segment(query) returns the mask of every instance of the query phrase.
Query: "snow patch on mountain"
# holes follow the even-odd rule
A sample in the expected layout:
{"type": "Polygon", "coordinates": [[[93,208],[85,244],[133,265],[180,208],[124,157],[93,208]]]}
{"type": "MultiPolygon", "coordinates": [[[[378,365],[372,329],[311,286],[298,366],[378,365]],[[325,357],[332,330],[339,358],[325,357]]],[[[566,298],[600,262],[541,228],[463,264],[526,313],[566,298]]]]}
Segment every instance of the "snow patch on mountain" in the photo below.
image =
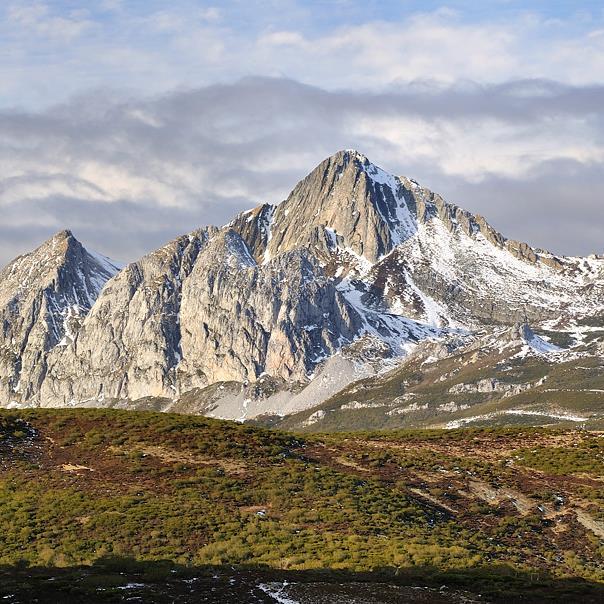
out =
{"type": "Polygon", "coordinates": [[[422,323],[401,315],[387,312],[379,312],[366,306],[363,300],[364,292],[357,287],[353,281],[345,278],[337,285],[338,289],[349,303],[362,318],[364,327],[360,335],[367,334],[387,343],[396,354],[404,356],[412,352],[419,341],[432,338],[438,339],[450,331],[428,323],[422,323]]]}
{"type": "Polygon", "coordinates": [[[531,410],[527,409],[505,409],[499,411],[450,421],[446,423],[446,429],[455,429],[479,422],[491,420],[506,416],[506,415],[517,416],[535,417],[561,421],[580,422],[586,422],[591,418],[587,416],[582,416],[565,412],[531,410]]]}
{"type": "Polygon", "coordinates": [[[543,338],[535,334],[529,326],[523,326],[522,337],[527,346],[534,352],[540,355],[549,355],[547,354],[562,352],[563,349],[547,341],[543,338]]]}

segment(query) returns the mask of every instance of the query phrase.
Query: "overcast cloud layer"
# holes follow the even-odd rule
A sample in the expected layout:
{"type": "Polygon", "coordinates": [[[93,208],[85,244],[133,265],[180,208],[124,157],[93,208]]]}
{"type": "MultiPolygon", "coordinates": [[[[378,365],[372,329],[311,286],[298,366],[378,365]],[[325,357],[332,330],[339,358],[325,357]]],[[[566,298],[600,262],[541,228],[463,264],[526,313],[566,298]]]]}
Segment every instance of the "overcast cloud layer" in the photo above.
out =
{"type": "Polygon", "coordinates": [[[71,228],[84,243],[119,260],[130,261],[177,235],[207,223],[223,224],[239,211],[267,201],[277,203],[323,158],[342,148],[356,148],[385,169],[414,178],[458,205],[483,214],[504,234],[564,254],[604,253],[604,20],[597,3],[568,3],[585,10],[563,11],[559,2],[545,12],[522,10],[526,2],[494,1],[488,15],[470,7],[477,4],[457,1],[444,10],[433,3],[393,2],[224,2],[218,8],[196,1],[148,2],[109,0],[78,9],[77,2],[58,1],[44,3],[10,2],[0,8],[0,75],[2,82],[0,120],[0,264],[33,247],[59,229],[71,228]]]}

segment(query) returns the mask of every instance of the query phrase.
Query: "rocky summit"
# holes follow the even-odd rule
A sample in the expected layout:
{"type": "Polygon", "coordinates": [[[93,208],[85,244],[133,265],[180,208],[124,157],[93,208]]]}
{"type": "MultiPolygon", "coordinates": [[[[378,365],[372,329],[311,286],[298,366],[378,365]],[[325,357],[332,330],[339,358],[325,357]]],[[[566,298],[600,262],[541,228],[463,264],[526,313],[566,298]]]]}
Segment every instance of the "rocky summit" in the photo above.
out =
{"type": "Polygon", "coordinates": [[[0,405],[11,407],[103,406],[178,411],[306,429],[336,429],[411,426],[454,426],[504,422],[555,423],[596,423],[604,421],[604,257],[564,257],[503,237],[482,218],[459,208],[410,179],[389,174],[356,151],[342,151],[323,161],[278,206],[262,205],[241,214],[224,227],[204,227],[182,236],[124,268],[84,247],[67,231],[58,234],[34,251],[14,260],[0,274],[0,405]]]}

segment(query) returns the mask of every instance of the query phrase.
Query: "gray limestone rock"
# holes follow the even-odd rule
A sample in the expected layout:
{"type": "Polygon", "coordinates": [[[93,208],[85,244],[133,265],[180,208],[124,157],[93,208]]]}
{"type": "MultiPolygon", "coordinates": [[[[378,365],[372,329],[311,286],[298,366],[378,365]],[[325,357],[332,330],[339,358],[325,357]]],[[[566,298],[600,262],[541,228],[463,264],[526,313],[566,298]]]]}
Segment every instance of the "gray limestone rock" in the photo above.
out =
{"type": "Polygon", "coordinates": [[[74,343],[49,355],[48,371],[38,397],[42,405],[65,405],[72,401],[139,399],[150,396],[173,398],[184,392],[220,381],[254,381],[264,373],[290,381],[304,379],[318,362],[331,355],[345,342],[352,341],[360,328],[360,319],[329,280],[323,277],[316,261],[303,250],[289,252],[262,266],[257,265],[241,237],[232,230],[206,229],[178,239],[136,263],[129,265],[106,286],[81,328],[74,343]]]}
{"type": "Polygon", "coordinates": [[[182,284],[193,268],[196,259],[217,229],[209,227],[179,238],[125,268],[108,283],[83,323],[73,343],[61,349],[53,350],[48,356],[48,370],[38,396],[40,404],[52,406],[95,400],[101,405],[105,399],[137,399],[149,396],[163,396],[176,393],[176,367],[180,360],[180,329],[179,318],[182,284]]]}

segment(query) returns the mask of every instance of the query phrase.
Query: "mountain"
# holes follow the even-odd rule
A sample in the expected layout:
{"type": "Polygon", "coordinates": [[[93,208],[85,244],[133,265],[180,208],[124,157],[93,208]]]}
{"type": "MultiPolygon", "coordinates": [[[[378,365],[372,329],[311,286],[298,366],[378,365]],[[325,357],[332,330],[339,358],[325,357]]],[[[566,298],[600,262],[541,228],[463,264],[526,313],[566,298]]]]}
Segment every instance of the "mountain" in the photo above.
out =
{"type": "Polygon", "coordinates": [[[273,257],[288,250],[299,248],[309,249],[340,277],[361,277],[364,285],[353,283],[354,288],[362,293],[364,305],[414,317],[431,324],[492,322],[508,323],[529,317],[541,320],[545,316],[556,316],[563,308],[583,314],[600,305],[604,291],[604,262],[600,259],[563,258],[516,241],[505,239],[482,218],[464,211],[409,179],[389,175],[356,151],[339,152],[321,164],[295,188],[287,200],[275,208],[265,206],[238,218],[233,225],[247,242],[256,260],[273,257]]]}
{"type": "Polygon", "coordinates": [[[321,277],[317,262],[302,249],[285,254],[266,266],[258,268],[241,237],[231,229],[205,229],[179,239],[128,267],[108,283],[82,325],[77,338],[69,348],[52,350],[47,377],[40,390],[40,401],[66,404],[73,400],[101,403],[107,398],[114,400],[135,399],[150,396],[171,398],[191,389],[227,380],[256,380],[264,371],[281,380],[304,379],[317,360],[315,355],[336,351],[340,337],[352,337],[360,328],[360,320],[331,282],[321,277]],[[317,331],[302,328],[316,322],[325,323],[325,330],[317,331]]]}
{"type": "MultiPolygon", "coordinates": [[[[64,272],[56,332],[47,326],[47,339],[32,338],[29,354],[13,346],[13,371],[2,365],[3,404],[54,406],[75,405],[162,409],[310,428],[364,427],[444,424],[489,415],[489,419],[598,420],[604,410],[599,359],[604,345],[604,257],[564,258],[502,236],[482,218],[458,208],[412,180],[388,174],[357,151],[339,152],[318,165],[279,206],[263,205],[243,213],[223,228],[206,227],[177,239],[116,273],[107,268],[101,279],[98,262],[77,244],[92,268],[64,272]],[[564,387],[578,393],[586,376],[574,367],[589,365],[589,415],[552,407],[547,400],[546,376],[565,365],[573,377],[564,387]],[[98,275],[71,321],[73,301],[66,292],[92,283],[86,269],[98,275]],[[546,405],[547,411],[499,415],[501,404],[516,410],[546,405]],[[35,365],[36,370],[24,372],[19,367],[35,365]],[[495,380],[491,389],[482,381],[495,380]]],[[[14,338],[13,332],[29,315],[33,302],[16,307],[4,323],[3,347],[14,338]]],[[[14,298],[22,280],[5,277],[19,258],[1,274],[0,301],[14,298]]],[[[45,288],[48,270],[33,273],[25,288],[28,301],[45,288]]]]}
{"type": "Polygon", "coordinates": [[[17,258],[0,272],[0,320],[2,327],[0,342],[0,397],[5,404],[16,398],[27,401],[37,394],[46,374],[48,353],[54,348],[66,348],[72,343],[81,322],[92,306],[106,282],[118,272],[118,266],[107,258],[87,250],[75,239],[70,231],[65,230],[56,235],[32,252],[17,258]]]}

